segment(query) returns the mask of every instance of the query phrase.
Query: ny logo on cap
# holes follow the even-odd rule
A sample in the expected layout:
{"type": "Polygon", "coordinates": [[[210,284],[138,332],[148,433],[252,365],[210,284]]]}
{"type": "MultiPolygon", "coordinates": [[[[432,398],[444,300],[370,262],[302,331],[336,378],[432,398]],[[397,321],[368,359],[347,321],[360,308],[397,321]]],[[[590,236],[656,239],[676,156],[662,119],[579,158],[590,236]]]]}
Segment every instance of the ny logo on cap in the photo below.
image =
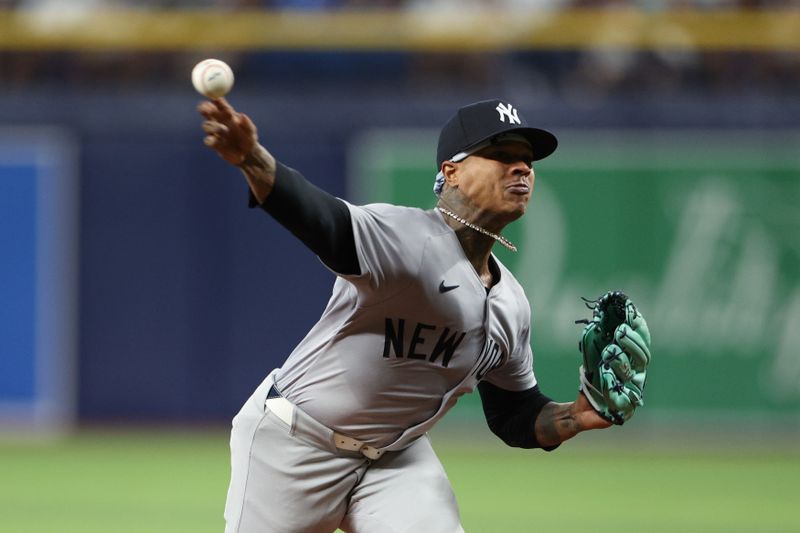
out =
{"type": "Polygon", "coordinates": [[[499,118],[504,123],[507,116],[510,124],[522,124],[518,116],[518,111],[510,104],[507,105],[500,102],[496,108],[500,116],[499,118]]]}

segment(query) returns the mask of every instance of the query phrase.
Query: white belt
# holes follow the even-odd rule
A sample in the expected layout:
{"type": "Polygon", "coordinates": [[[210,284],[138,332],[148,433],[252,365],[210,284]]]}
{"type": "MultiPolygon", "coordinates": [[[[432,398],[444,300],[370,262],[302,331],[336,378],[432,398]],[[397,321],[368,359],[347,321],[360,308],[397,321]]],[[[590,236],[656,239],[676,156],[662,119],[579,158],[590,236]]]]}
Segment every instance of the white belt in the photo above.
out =
{"type": "MultiPolygon", "coordinates": [[[[334,432],[333,435],[336,448],[349,451],[354,451],[359,452],[369,459],[376,460],[381,457],[385,451],[366,444],[362,441],[334,432]]],[[[295,406],[285,398],[281,397],[268,398],[265,402],[265,406],[281,420],[291,427],[293,424],[293,418],[295,406]]]]}
{"type": "Polygon", "coordinates": [[[366,457],[372,460],[377,460],[384,452],[359,440],[334,432],[334,442],[337,448],[344,450],[357,451],[366,457]]]}

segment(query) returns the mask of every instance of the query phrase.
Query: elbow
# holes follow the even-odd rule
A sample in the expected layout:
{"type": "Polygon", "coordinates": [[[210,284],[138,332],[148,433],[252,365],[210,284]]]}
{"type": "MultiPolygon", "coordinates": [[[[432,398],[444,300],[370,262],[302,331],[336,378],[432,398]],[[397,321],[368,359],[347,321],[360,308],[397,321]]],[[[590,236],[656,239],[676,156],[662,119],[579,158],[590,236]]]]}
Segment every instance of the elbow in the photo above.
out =
{"type": "Polygon", "coordinates": [[[497,422],[487,424],[493,434],[505,443],[508,447],[527,449],[541,448],[536,438],[532,428],[515,428],[510,424],[504,424],[497,422]]]}

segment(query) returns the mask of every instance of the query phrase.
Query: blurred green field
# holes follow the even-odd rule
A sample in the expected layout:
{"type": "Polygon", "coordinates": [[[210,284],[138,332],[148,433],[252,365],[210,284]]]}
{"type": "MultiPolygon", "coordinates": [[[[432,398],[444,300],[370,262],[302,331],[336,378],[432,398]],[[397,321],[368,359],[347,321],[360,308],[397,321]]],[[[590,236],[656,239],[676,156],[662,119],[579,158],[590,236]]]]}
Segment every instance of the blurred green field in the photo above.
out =
{"type": "MultiPolygon", "coordinates": [[[[623,446],[592,433],[551,453],[507,449],[500,441],[436,433],[433,441],[457,491],[466,532],[615,532],[624,531],[671,532],[800,532],[800,512],[797,507],[800,452],[792,441],[776,447],[739,447],[705,441],[695,447],[681,435],[673,443],[644,440],[623,446]]],[[[0,531],[5,533],[78,532],[85,533],[138,532],[181,533],[222,532],[222,514],[228,475],[227,433],[223,430],[172,431],[148,430],[85,431],[55,442],[36,442],[0,437],[0,531]]]]}

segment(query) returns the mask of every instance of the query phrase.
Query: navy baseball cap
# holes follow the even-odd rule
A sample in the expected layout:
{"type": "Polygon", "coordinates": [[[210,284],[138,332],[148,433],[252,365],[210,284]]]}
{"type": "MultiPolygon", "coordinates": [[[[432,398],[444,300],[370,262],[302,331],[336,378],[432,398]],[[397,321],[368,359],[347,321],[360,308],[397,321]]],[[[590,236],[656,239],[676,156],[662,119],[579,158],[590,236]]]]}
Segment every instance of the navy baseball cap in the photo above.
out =
{"type": "Polygon", "coordinates": [[[513,134],[527,140],[533,151],[533,160],[540,160],[552,154],[557,146],[557,138],[546,130],[530,127],[524,117],[520,115],[517,109],[508,102],[498,99],[493,99],[478,102],[462,107],[449,119],[440,132],[437,151],[437,169],[441,169],[442,162],[452,160],[458,156],[462,159],[480,145],[489,142],[500,134],[513,134]]]}

